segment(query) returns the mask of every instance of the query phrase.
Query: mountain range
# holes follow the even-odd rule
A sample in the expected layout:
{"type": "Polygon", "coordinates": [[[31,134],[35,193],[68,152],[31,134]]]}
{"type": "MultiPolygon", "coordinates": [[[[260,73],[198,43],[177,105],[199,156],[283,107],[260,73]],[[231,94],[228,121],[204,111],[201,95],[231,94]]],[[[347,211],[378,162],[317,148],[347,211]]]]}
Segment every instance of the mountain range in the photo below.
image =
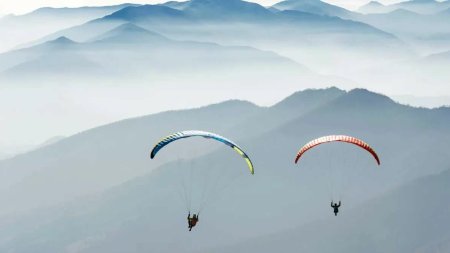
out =
{"type": "Polygon", "coordinates": [[[447,21],[450,16],[446,11],[433,14],[421,14],[402,8],[401,8],[385,13],[369,14],[357,17],[354,19],[361,21],[397,35],[402,38],[406,38],[418,45],[425,44],[427,37],[439,35],[445,33],[450,27],[447,21]]]}
{"type": "Polygon", "coordinates": [[[0,55],[0,76],[7,80],[18,82],[48,83],[57,76],[57,83],[70,83],[74,76],[78,77],[75,82],[85,79],[94,78],[98,80],[111,80],[129,77],[144,80],[146,76],[151,79],[153,75],[162,76],[166,73],[174,77],[174,71],[178,75],[204,69],[211,73],[223,68],[229,69],[231,73],[250,73],[260,68],[265,68],[269,67],[273,70],[278,70],[276,74],[295,72],[302,74],[308,73],[307,68],[289,59],[270,52],[258,50],[250,47],[222,46],[215,43],[209,43],[189,41],[177,41],[130,23],[126,23],[91,38],[88,42],[76,42],[66,37],[61,37],[32,47],[14,51],[0,55]]]}
{"type": "MultiPolygon", "coordinates": [[[[223,30],[233,28],[237,31],[251,31],[253,36],[258,35],[254,40],[258,39],[265,34],[258,31],[262,25],[269,29],[273,30],[271,36],[275,36],[289,27],[295,34],[290,35],[300,34],[304,36],[309,34],[338,31],[351,34],[370,34],[382,41],[392,39],[395,44],[393,36],[361,23],[329,16],[324,16],[309,12],[292,10],[273,12],[260,5],[239,0],[226,1],[214,0],[194,0],[184,3],[184,7],[175,9],[162,5],[155,5],[133,6],[127,7],[103,18],[98,19],[81,26],[59,32],[43,39],[45,40],[54,39],[61,36],[65,36],[74,40],[81,41],[88,39],[82,32],[90,31],[90,36],[95,36],[94,31],[99,30],[110,29],[118,24],[131,22],[144,28],[158,32],[169,37],[193,40],[210,41],[216,37],[222,39],[213,42],[221,43],[230,42],[231,38],[227,38],[227,35],[235,37],[233,33],[227,33],[223,30]],[[181,32],[181,29],[191,29],[190,33],[181,32]],[[204,27],[208,24],[212,25],[215,29],[204,27]]],[[[246,36],[240,39],[250,40],[246,36]]],[[[297,39],[297,36],[290,39],[297,39]]]]}
{"type": "Polygon", "coordinates": [[[84,23],[88,21],[114,12],[128,6],[134,6],[131,4],[121,4],[123,5],[96,7],[66,8],[51,8],[47,7],[38,9],[30,13],[19,15],[9,15],[5,16],[0,19],[0,35],[2,39],[0,42],[0,52],[4,52],[13,48],[29,42],[38,39],[44,35],[52,33],[57,31],[63,29],[84,23]]]}
{"type": "Polygon", "coordinates": [[[339,74],[351,69],[357,71],[390,61],[409,59],[414,55],[410,47],[396,36],[364,23],[336,17],[294,10],[275,11],[267,9],[260,5],[239,0],[228,1],[214,0],[193,0],[178,4],[178,8],[171,8],[173,2],[163,5],[153,5],[129,6],[104,17],[93,20],[81,25],[62,30],[42,38],[29,45],[35,45],[40,44],[63,37],[82,43],[90,41],[113,29],[125,24],[132,24],[139,27],[177,41],[190,41],[214,43],[224,46],[242,46],[255,48],[266,51],[271,51],[291,59],[300,64],[308,63],[307,67],[313,71],[343,77],[339,74]],[[343,61],[348,62],[362,61],[354,65],[338,64],[343,61]],[[363,61],[359,59],[370,59],[370,61],[363,61]]]}

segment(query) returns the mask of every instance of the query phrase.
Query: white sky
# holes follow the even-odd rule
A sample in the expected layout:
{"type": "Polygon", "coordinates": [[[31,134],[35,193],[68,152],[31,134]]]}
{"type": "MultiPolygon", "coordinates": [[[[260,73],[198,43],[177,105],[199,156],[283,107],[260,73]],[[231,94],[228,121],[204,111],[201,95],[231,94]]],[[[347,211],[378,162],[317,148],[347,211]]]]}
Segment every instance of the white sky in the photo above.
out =
{"type": "MultiPolygon", "coordinates": [[[[144,4],[150,4],[164,2],[169,0],[64,0],[66,1],[58,0],[0,0],[0,15],[12,13],[17,14],[22,14],[36,9],[42,7],[74,7],[85,6],[106,5],[121,4],[119,3],[130,2],[144,4]]],[[[361,5],[362,5],[370,1],[368,0],[325,0],[327,2],[351,9],[355,9],[361,5]]],[[[282,0],[246,0],[249,1],[256,2],[265,5],[271,5],[282,0]]],[[[386,3],[390,3],[396,0],[381,0],[381,2],[386,3]]]]}

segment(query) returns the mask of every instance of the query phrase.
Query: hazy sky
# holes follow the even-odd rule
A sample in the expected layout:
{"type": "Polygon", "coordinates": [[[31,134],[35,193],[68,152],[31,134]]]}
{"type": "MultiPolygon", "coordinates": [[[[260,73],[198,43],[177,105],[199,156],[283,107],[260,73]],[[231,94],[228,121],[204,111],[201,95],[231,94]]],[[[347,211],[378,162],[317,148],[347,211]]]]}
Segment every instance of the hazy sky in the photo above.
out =
{"type": "MultiPolygon", "coordinates": [[[[29,12],[40,7],[48,6],[55,7],[75,7],[82,6],[105,5],[117,4],[127,2],[139,3],[143,4],[147,3],[149,4],[154,3],[165,2],[169,0],[99,0],[64,0],[66,1],[58,0],[0,0],[0,14],[5,14],[9,13],[20,14],[24,13],[29,12]]],[[[342,6],[350,9],[354,9],[363,4],[370,1],[368,0],[327,0],[325,1],[342,6]]],[[[282,0],[248,0],[253,2],[257,2],[264,5],[271,5],[282,0]]],[[[379,2],[388,3],[392,2],[396,0],[382,0],[379,2]]]]}

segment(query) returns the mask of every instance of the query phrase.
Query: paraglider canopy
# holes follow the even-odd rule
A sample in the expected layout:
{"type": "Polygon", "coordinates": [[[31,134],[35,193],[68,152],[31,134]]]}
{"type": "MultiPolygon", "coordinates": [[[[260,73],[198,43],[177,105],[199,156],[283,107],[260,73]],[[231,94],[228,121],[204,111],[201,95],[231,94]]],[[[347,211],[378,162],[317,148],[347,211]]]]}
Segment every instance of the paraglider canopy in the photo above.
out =
{"type": "Polygon", "coordinates": [[[254,167],[250,159],[246,153],[236,144],[230,140],[216,134],[208,132],[195,130],[191,130],[187,131],[183,131],[172,134],[164,138],[155,145],[150,154],[152,160],[160,150],[170,143],[184,138],[195,137],[202,137],[215,140],[220,142],[234,149],[241,157],[245,159],[251,174],[254,174],[254,167]]]}
{"type": "Polygon", "coordinates": [[[327,143],[330,142],[344,142],[352,144],[364,149],[370,153],[374,158],[379,166],[380,164],[380,160],[376,152],[365,142],[357,138],[349,136],[343,135],[331,135],[327,136],[324,136],[311,141],[306,144],[301,148],[297,154],[295,161],[296,164],[303,155],[305,153],[309,150],[321,144],[327,143]]]}

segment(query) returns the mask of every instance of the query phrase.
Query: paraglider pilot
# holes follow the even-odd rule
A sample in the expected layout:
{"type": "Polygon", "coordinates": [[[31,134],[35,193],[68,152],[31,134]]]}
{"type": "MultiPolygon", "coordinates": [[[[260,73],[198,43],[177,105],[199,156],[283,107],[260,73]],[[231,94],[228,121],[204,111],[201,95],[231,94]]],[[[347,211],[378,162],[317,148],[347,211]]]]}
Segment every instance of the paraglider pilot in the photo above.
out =
{"type": "Polygon", "coordinates": [[[339,208],[341,205],[341,201],[339,201],[339,204],[335,203],[334,204],[332,200],[331,203],[331,207],[334,209],[334,213],[336,217],[338,212],[339,212],[339,208]]]}
{"type": "Polygon", "coordinates": [[[197,223],[199,220],[199,213],[198,215],[194,214],[193,214],[192,218],[190,213],[190,211],[187,218],[188,220],[188,227],[190,232],[194,226],[195,227],[197,223]]]}

